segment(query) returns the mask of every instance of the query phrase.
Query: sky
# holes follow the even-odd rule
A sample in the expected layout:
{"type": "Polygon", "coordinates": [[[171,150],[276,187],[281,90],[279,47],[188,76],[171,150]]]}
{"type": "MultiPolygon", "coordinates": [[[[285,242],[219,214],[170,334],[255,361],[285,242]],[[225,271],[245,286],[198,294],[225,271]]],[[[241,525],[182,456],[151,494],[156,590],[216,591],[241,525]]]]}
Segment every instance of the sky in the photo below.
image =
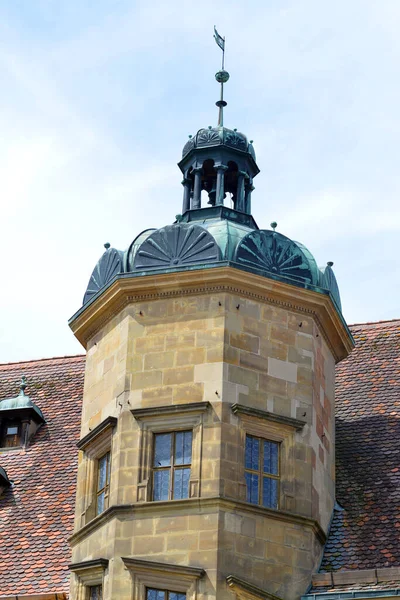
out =
{"type": "Polygon", "coordinates": [[[225,88],[225,125],[243,131],[254,143],[261,172],[254,181],[252,212],[260,228],[268,228],[272,220],[278,222],[278,231],[306,245],[321,266],[333,260],[347,323],[400,318],[399,296],[400,150],[400,2],[396,0],[287,0],[150,1],[121,0],[0,0],[0,238],[3,246],[0,255],[1,291],[0,363],[76,354],[84,351],[68,327],[68,319],[80,308],[89,277],[107,242],[124,250],[142,229],[170,224],[182,207],[181,174],[176,164],[189,134],[217,122],[218,85],[213,76],[220,67],[220,51],[213,39],[213,25],[226,37],[226,67],[231,77],[225,88]]]}

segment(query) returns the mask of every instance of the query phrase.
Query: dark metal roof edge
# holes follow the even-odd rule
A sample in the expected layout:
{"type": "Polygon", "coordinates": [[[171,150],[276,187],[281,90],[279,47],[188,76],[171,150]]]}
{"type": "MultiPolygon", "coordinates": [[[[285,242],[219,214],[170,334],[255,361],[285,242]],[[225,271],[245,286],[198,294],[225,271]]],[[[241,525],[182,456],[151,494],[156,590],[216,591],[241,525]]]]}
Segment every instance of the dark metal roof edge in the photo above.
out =
{"type": "MultiPolygon", "coordinates": [[[[239,155],[245,156],[253,163],[253,167],[256,172],[255,176],[260,173],[260,169],[254,157],[248,150],[248,146],[246,150],[245,150],[232,146],[228,145],[221,140],[221,142],[203,146],[194,146],[183,156],[177,164],[177,165],[182,171],[182,167],[189,157],[201,153],[205,154],[211,149],[216,149],[223,148],[238,154],[239,155]]],[[[249,141],[248,144],[249,147],[249,141]]]]}
{"type": "Polygon", "coordinates": [[[32,401],[32,406],[13,407],[1,409],[1,401],[0,404],[0,413],[3,416],[9,413],[18,414],[22,412],[34,413],[32,414],[38,418],[34,420],[40,424],[45,424],[46,421],[40,408],[36,406],[32,401]]]}
{"type": "Polygon", "coordinates": [[[208,221],[214,218],[239,224],[258,230],[259,228],[253,216],[253,215],[222,205],[217,205],[215,206],[206,207],[195,209],[190,209],[184,212],[181,216],[183,222],[195,222],[203,220],[208,221]],[[192,219],[188,218],[192,215],[200,218],[192,219]],[[232,218],[231,214],[235,215],[236,219],[232,218]]]}
{"type": "Polygon", "coordinates": [[[400,588],[394,588],[392,589],[380,589],[360,590],[336,592],[324,592],[312,594],[308,594],[301,596],[301,600],[317,600],[320,598],[326,600],[340,600],[357,599],[381,597],[385,597],[400,596],[400,588]]]}

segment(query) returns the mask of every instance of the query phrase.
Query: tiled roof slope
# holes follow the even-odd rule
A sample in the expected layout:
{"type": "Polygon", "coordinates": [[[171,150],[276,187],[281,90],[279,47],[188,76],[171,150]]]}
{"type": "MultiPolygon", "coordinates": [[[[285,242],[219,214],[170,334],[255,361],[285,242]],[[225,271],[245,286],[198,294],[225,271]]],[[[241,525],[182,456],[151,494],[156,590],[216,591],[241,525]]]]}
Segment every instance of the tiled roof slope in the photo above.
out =
{"type": "Polygon", "coordinates": [[[336,492],[337,500],[344,510],[335,512],[320,571],[379,568],[383,567],[400,566],[400,320],[355,325],[350,327],[356,342],[356,347],[352,354],[337,367],[336,394],[336,492]]]}
{"type": "Polygon", "coordinates": [[[77,459],[76,443],[79,437],[84,367],[84,356],[76,356],[19,363],[0,365],[0,399],[17,395],[21,376],[26,375],[28,384],[26,392],[43,413],[47,422],[38,431],[25,451],[18,449],[0,452],[0,465],[5,468],[14,486],[6,490],[0,498],[0,595],[54,592],[68,592],[68,566],[70,554],[67,540],[73,528],[77,459]]]}

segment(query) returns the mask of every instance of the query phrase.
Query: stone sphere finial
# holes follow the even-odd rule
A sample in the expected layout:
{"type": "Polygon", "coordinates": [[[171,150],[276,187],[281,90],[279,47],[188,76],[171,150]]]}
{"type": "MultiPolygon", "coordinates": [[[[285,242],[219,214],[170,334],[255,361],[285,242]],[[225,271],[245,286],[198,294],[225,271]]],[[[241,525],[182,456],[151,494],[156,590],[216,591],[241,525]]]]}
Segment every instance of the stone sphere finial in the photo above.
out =
{"type": "Polygon", "coordinates": [[[107,242],[107,243],[104,244],[104,248],[107,250],[110,248],[111,244],[107,242]]]}
{"type": "Polygon", "coordinates": [[[220,70],[215,74],[215,78],[217,81],[217,82],[222,84],[227,82],[228,81],[230,76],[228,72],[225,70],[220,70]]]}
{"type": "Polygon", "coordinates": [[[275,231],[275,230],[277,226],[277,222],[274,221],[270,223],[271,228],[275,231]]]}

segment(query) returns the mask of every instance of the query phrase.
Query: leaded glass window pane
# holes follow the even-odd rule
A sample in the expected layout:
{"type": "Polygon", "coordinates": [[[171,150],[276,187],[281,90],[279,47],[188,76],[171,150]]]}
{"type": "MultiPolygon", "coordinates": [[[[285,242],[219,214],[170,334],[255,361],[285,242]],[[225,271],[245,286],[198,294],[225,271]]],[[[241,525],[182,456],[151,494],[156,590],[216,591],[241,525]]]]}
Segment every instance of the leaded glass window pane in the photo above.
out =
{"type": "Polygon", "coordinates": [[[89,600],[102,600],[102,586],[100,585],[96,585],[98,586],[90,586],[89,591],[89,600]]]}
{"type": "Polygon", "coordinates": [[[271,508],[277,508],[278,504],[278,481],[279,480],[267,477],[264,477],[263,480],[263,503],[262,501],[263,506],[271,508]]]}
{"type": "Polygon", "coordinates": [[[154,467],[166,467],[171,465],[171,444],[172,434],[168,433],[163,434],[156,434],[155,437],[154,463],[154,467]]]}
{"type": "Polygon", "coordinates": [[[192,444],[192,431],[186,431],[184,432],[177,432],[175,435],[175,457],[174,464],[176,465],[191,464],[192,444]]]}
{"type": "Polygon", "coordinates": [[[185,468],[181,469],[176,469],[174,475],[174,488],[173,499],[184,499],[189,497],[189,492],[190,468],[185,468]]]}
{"type": "Polygon", "coordinates": [[[255,504],[259,504],[259,476],[252,473],[246,472],[245,474],[247,489],[247,501],[255,504]]]}
{"type": "Polygon", "coordinates": [[[264,441],[264,459],[263,472],[273,474],[278,476],[278,454],[279,446],[277,443],[269,441],[264,441]]]}
{"type": "Polygon", "coordinates": [[[162,590],[147,588],[146,600],[166,600],[166,592],[162,590]]]}
{"type": "Polygon", "coordinates": [[[246,469],[257,470],[259,469],[259,439],[252,436],[246,436],[246,469]]]}
{"type": "Polygon", "coordinates": [[[105,493],[103,492],[97,496],[97,507],[96,511],[98,515],[99,514],[104,511],[105,503],[105,493]]]}
{"type": "Polygon", "coordinates": [[[153,498],[155,501],[168,500],[169,498],[170,471],[170,468],[165,470],[158,470],[154,472],[154,485],[153,498]]]}
{"type": "Polygon", "coordinates": [[[151,588],[146,588],[146,600],[186,600],[186,593],[181,593],[164,590],[160,590],[151,588]]]}
{"type": "Polygon", "coordinates": [[[98,468],[97,483],[97,491],[96,510],[96,514],[99,514],[105,510],[108,506],[108,497],[110,477],[110,462],[111,456],[109,451],[104,455],[98,459],[97,470],[98,468]]]}
{"type": "Polygon", "coordinates": [[[99,459],[98,474],[98,490],[100,490],[104,488],[106,484],[107,476],[107,455],[106,455],[99,459]]]}

